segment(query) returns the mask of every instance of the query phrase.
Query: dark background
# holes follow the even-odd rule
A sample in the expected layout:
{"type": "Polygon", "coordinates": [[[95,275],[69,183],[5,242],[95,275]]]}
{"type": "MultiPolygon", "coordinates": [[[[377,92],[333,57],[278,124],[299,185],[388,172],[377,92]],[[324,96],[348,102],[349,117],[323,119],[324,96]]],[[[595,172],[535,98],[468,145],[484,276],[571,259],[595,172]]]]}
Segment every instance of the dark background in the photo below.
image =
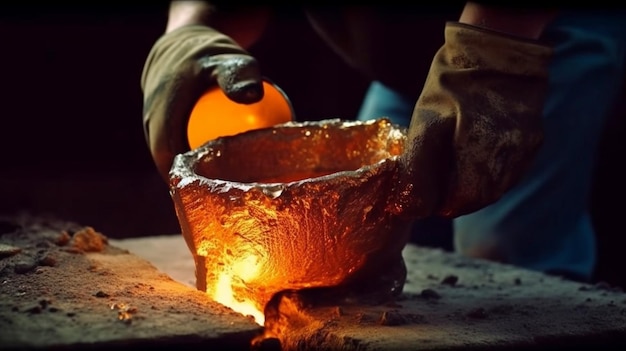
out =
{"type": "MultiPolygon", "coordinates": [[[[1,181],[0,188],[0,212],[30,211],[50,214],[90,224],[112,237],[140,236],[176,233],[179,229],[165,182],[157,174],[144,139],[142,125],[142,94],[140,88],[140,77],[145,60],[152,45],[165,29],[167,6],[161,3],[142,8],[106,6],[51,6],[28,9],[15,6],[6,7],[0,18],[0,34],[3,38],[0,58],[2,121],[0,128],[1,181]]],[[[355,116],[367,82],[363,77],[349,68],[311,31],[300,12],[288,12],[279,15],[265,37],[252,50],[261,63],[263,72],[287,92],[301,120],[355,116]],[[290,53],[283,53],[285,42],[290,48],[290,53]],[[293,65],[298,56],[302,69],[293,65]]]]}
{"type": "MultiPolygon", "coordinates": [[[[142,97],[139,82],[144,61],[153,43],[163,32],[166,21],[166,3],[158,2],[144,7],[103,5],[18,7],[3,5],[0,15],[0,76],[2,87],[0,102],[0,214],[17,214],[24,211],[36,214],[48,214],[92,226],[110,237],[116,238],[170,234],[180,232],[166,185],[157,174],[144,140],[141,121],[142,97]]],[[[312,30],[299,12],[287,12],[278,17],[267,34],[251,51],[259,59],[264,73],[285,90],[291,99],[299,119],[351,118],[356,114],[368,81],[349,67],[324,44],[312,30]],[[286,42],[289,47],[288,52],[283,49],[286,42]]],[[[620,285],[626,282],[624,243],[625,232],[620,220],[624,214],[625,191],[623,163],[624,107],[619,105],[609,123],[600,152],[591,202],[595,227],[598,232],[600,257],[597,279],[620,285]]],[[[424,244],[449,244],[449,240],[435,240],[425,239],[424,244]]],[[[440,35],[433,35],[431,40],[441,40],[440,35]]]]}

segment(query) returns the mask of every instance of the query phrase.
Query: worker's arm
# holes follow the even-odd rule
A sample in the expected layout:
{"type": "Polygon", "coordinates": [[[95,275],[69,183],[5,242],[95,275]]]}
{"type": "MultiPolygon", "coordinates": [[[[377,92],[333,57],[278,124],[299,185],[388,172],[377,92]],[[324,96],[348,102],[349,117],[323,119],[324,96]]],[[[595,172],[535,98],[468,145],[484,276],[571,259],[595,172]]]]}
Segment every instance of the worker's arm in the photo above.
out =
{"type": "Polygon", "coordinates": [[[551,48],[536,41],[555,15],[555,11],[535,9],[521,12],[468,2],[458,22],[447,23],[445,29],[445,42],[435,56],[421,94],[416,104],[409,129],[405,151],[401,158],[400,184],[397,189],[395,210],[412,217],[425,217],[433,215],[456,217],[482,208],[496,201],[522,177],[532,161],[542,142],[542,113],[547,84],[547,67],[551,54],[551,48]]]}
{"type": "Polygon", "coordinates": [[[209,26],[230,37],[242,47],[247,49],[252,45],[261,37],[265,30],[271,17],[271,9],[262,6],[246,7],[231,9],[220,9],[220,6],[207,1],[172,1],[170,4],[166,29],[166,34],[181,27],[191,25],[202,25],[209,26]]]}
{"type": "Polygon", "coordinates": [[[165,33],[153,45],[145,63],[141,80],[144,102],[143,116],[145,137],[156,165],[162,176],[167,179],[173,159],[177,154],[187,151],[189,147],[185,136],[186,127],[191,110],[201,95],[212,86],[218,85],[231,100],[240,103],[255,103],[263,97],[262,77],[256,60],[245,48],[251,45],[258,39],[267,23],[270,11],[260,8],[236,8],[200,1],[171,1],[165,33]]]}
{"type": "Polygon", "coordinates": [[[463,9],[458,22],[482,28],[504,33],[523,38],[538,40],[546,27],[555,17],[559,10],[554,9],[534,7],[530,7],[525,9],[516,8],[496,7],[482,4],[478,2],[467,2],[463,9]]]}

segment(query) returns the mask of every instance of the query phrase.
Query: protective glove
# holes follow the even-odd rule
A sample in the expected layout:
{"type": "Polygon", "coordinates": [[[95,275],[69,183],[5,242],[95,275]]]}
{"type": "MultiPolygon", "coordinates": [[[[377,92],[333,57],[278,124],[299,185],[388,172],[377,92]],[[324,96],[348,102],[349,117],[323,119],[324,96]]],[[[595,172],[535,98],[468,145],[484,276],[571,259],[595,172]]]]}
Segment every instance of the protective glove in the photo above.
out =
{"type": "Polygon", "coordinates": [[[190,149],[186,138],[186,127],[190,113],[200,96],[211,86],[217,84],[232,101],[247,104],[257,102],[263,98],[262,80],[257,61],[247,52],[229,37],[207,26],[194,25],[179,28],[162,36],[153,46],[146,60],[142,74],[141,83],[144,99],[143,120],[145,137],[156,165],[161,175],[167,180],[174,156],[190,149]]]}
{"type": "Polygon", "coordinates": [[[455,217],[475,211],[496,201],[519,180],[531,163],[543,140],[542,123],[542,110],[547,87],[547,64],[551,54],[551,49],[536,42],[462,24],[449,22],[445,28],[445,43],[435,55],[421,94],[415,106],[407,137],[405,151],[400,158],[400,180],[394,206],[400,214],[417,218],[432,216],[455,217]]]}

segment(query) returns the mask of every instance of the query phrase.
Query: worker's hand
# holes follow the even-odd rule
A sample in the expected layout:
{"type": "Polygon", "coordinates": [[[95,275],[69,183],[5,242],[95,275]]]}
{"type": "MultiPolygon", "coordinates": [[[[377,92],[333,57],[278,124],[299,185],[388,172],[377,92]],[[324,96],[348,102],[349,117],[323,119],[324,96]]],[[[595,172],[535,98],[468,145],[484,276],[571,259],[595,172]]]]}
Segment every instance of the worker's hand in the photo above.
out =
{"type": "Polygon", "coordinates": [[[152,48],[145,64],[141,81],[144,99],[143,119],[145,136],[157,167],[162,176],[167,179],[173,159],[176,155],[189,149],[186,137],[186,127],[190,113],[200,96],[211,86],[217,84],[231,100],[240,103],[255,103],[263,98],[262,80],[257,61],[229,37],[209,27],[201,25],[191,25],[176,29],[160,37],[152,48]]]}
{"type": "Polygon", "coordinates": [[[458,23],[447,23],[445,30],[445,43],[435,55],[421,95],[414,109],[405,151],[401,157],[400,185],[396,195],[395,211],[416,218],[437,215],[455,217],[475,211],[496,201],[520,179],[532,161],[542,142],[542,112],[547,83],[547,63],[551,55],[551,49],[534,42],[458,23]]]}

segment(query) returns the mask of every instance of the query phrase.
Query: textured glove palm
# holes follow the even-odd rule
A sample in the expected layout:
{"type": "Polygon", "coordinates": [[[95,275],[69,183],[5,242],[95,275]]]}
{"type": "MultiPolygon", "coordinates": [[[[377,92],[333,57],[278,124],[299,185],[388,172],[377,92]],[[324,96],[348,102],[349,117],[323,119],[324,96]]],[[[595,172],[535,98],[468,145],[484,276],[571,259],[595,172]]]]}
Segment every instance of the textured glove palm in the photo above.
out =
{"type": "Polygon", "coordinates": [[[144,99],[143,119],[145,136],[156,166],[163,177],[167,179],[173,159],[176,155],[189,149],[185,130],[190,113],[198,99],[211,85],[218,84],[231,100],[241,103],[253,103],[259,101],[263,96],[262,82],[257,61],[229,37],[209,27],[195,25],[180,28],[164,35],[156,41],[149,54],[142,73],[141,83],[144,99]]]}
{"type": "Polygon", "coordinates": [[[519,180],[531,163],[543,140],[542,125],[542,109],[547,86],[547,64],[551,54],[551,48],[528,41],[458,23],[447,23],[445,30],[445,43],[435,55],[421,95],[416,104],[409,129],[406,150],[401,159],[401,180],[395,209],[405,215],[418,218],[433,215],[454,217],[475,211],[496,201],[519,180]]]}

